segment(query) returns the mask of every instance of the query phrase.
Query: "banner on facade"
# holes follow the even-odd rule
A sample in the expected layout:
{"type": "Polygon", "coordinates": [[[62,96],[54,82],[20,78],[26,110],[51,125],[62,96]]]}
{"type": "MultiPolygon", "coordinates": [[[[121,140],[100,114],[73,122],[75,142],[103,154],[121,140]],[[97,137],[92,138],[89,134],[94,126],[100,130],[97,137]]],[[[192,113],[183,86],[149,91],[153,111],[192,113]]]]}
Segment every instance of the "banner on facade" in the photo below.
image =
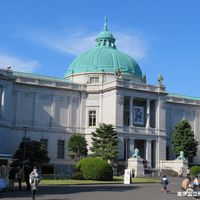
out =
{"type": "Polygon", "coordinates": [[[133,124],[140,125],[144,125],[144,107],[138,106],[133,106],[133,114],[134,112],[133,120],[133,124]]]}

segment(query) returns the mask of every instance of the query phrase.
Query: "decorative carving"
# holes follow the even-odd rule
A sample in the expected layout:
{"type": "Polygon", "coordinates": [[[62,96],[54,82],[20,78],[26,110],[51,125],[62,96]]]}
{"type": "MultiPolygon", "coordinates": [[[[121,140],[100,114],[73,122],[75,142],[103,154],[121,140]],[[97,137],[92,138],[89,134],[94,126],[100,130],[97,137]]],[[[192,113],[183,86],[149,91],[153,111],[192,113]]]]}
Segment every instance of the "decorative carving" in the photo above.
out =
{"type": "Polygon", "coordinates": [[[115,71],[115,76],[117,80],[120,78],[121,74],[121,71],[118,67],[115,71]]]}

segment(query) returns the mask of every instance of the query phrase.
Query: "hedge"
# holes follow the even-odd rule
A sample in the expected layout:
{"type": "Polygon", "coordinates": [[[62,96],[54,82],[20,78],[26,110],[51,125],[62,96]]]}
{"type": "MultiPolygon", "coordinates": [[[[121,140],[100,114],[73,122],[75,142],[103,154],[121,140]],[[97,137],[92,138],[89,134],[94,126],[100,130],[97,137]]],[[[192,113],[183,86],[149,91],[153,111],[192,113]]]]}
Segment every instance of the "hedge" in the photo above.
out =
{"type": "Polygon", "coordinates": [[[84,179],[87,180],[105,180],[103,181],[109,180],[113,180],[113,172],[112,168],[106,161],[99,158],[91,158],[87,157],[89,158],[84,158],[79,161],[76,165],[76,170],[82,173],[84,179]]]}

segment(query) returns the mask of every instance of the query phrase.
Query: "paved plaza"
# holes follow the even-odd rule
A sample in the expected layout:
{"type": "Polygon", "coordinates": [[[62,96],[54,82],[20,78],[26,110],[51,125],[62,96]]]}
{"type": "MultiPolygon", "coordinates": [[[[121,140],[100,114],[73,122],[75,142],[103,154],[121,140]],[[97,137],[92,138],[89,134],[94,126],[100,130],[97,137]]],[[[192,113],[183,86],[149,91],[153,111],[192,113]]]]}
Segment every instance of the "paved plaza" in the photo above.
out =
{"type": "MultiPolygon", "coordinates": [[[[180,191],[180,184],[182,179],[174,178],[169,178],[170,183],[168,189],[171,191],[168,195],[165,191],[162,195],[160,192],[160,184],[136,184],[126,185],[120,184],[98,185],[78,185],[44,186],[40,186],[38,193],[35,200],[148,200],[146,199],[155,200],[165,200],[188,199],[195,199],[192,197],[177,197],[177,191],[180,191]]],[[[4,200],[10,200],[14,199],[19,200],[31,200],[31,196],[30,192],[26,191],[20,191],[16,190],[12,192],[10,191],[8,192],[0,193],[0,197],[4,200]]]]}

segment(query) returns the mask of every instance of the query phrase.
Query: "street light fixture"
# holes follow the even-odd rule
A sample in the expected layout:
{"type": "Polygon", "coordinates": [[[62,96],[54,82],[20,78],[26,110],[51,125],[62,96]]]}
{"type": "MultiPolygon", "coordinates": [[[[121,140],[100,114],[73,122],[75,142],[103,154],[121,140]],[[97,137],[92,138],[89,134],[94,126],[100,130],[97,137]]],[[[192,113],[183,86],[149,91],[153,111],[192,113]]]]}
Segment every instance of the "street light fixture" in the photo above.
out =
{"type": "Polygon", "coordinates": [[[23,127],[24,131],[24,139],[23,143],[24,147],[23,152],[23,165],[25,165],[26,156],[25,151],[26,153],[26,135],[28,127],[23,127]]]}

